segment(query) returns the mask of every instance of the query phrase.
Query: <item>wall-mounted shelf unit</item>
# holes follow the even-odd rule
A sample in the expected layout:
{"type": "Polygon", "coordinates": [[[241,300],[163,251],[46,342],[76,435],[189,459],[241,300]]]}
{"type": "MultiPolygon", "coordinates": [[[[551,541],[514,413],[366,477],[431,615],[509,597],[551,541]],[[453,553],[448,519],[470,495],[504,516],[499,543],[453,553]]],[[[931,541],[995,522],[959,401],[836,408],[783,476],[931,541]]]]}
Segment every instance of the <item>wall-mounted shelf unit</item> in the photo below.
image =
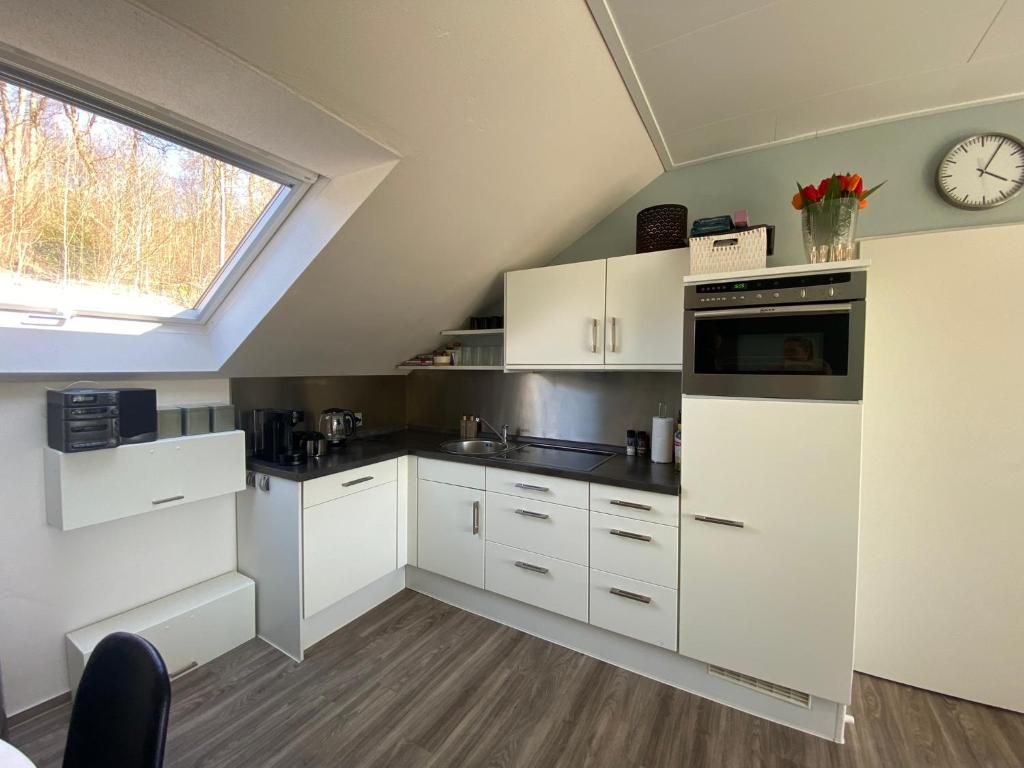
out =
{"type": "Polygon", "coordinates": [[[456,329],[442,330],[439,335],[446,336],[481,336],[504,335],[505,331],[504,328],[498,328],[496,329],[456,329]]]}
{"type": "Polygon", "coordinates": [[[459,365],[453,366],[449,365],[431,366],[407,365],[398,365],[395,369],[408,371],[417,370],[452,371],[500,371],[504,370],[503,366],[497,365],[486,365],[482,366],[470,365],[459,365]]]}
{"type": "Polygon", "coordinates": [[[238,429],[233,431],[181,437],[77,453],[67,453],[45,448],[45,478],[47,523],[65,531],[236,492],[245,489],[245,452],[244,433],[238,429]]]}

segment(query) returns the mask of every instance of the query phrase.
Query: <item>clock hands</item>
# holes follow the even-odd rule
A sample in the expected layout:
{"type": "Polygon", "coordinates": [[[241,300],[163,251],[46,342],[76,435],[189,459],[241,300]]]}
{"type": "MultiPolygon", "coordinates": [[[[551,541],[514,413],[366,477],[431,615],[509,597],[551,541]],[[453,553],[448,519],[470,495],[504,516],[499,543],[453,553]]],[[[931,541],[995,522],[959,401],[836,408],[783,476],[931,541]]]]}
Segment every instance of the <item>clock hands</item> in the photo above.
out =
{"type": "MultiPolygon", "coordinates": [[[[988,166],[989,167],[1005,141],[1002,137],[992,155],[987,162],[983,168],[979,169],[979,177],[987,173],[988,173],[988,166]]],[[[994,174],[988,174],[991,175],[996,175],[994,174]]]]}
{"type": "Polygon", "coordinates": [[[1003,181],[1010,181],[1006,177],[990,172],[986,170],[981,170],[979,175],[987,175],[992,176],[1003,181]]]}

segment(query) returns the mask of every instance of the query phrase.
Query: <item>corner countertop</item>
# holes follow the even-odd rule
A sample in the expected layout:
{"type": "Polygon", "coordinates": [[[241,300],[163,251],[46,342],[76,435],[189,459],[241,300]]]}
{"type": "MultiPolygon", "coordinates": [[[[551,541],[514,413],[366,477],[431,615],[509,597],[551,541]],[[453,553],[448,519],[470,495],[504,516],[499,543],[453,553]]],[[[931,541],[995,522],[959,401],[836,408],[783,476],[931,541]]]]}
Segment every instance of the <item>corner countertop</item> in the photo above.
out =
{"type": "MultiPolygon", "coordinates": [[[[294,467],[283,466],[253,459],[247,462],[247,469],[283,479],[302,482],[406,455],[509,469],[653,492],[678,495],[680,487],[680,476],[673,464],[655,464],[645,457],[630,457],[617,453],[591,471],[565,470],[496,458],[454,455],[440,450],[440,443],[455,438],[454,434],[426,430],[406,429],[393,432],[350,440],[344,448],[294,467]]],[[[588,447],[566,442],[561,444],[569,447],[588,447]]],[[[536,442],[523,437],[521,442],[536,442]]]]}

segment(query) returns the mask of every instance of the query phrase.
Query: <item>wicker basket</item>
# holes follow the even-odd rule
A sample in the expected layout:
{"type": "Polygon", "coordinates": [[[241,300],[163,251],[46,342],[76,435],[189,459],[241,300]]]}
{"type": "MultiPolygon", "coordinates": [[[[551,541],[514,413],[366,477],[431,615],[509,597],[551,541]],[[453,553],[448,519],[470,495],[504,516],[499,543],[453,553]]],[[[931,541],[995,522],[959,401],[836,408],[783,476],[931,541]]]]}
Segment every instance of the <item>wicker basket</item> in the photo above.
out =
{"type": "Polygon", "coordinates": [[[675,204],[662,204],[643,209],[637,214],[636,231],[636,252],[641,253],[687,247],[688,243],[687,232],[687,218],[688,212],[686,206],[675,204]]]}
{"type": "Polygon", "coordinates": [[[692,238],[690,245],[691,274],[703,274],[762,269],[767,266],[767,227],[761,226],[739,232],[692,238]]]}

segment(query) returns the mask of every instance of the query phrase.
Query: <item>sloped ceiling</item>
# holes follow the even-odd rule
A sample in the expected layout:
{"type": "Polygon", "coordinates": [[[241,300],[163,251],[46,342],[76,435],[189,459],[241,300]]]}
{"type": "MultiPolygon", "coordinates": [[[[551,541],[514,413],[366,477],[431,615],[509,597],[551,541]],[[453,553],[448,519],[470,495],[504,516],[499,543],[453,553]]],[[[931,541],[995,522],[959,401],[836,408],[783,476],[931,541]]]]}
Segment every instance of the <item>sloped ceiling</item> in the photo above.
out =
{"type": "Polygon", "coordinates": [[[806,0],[587,0],[606,38],[667,169],[712,156],[864,124],[976,102],[1024,94],[1024,0],[857,0],[853,3],[806,0]]]}
{"type": "Polygon", "coordinates": [[[146,7],[204,37],[396,151],[403,159],[224,365],[229,375],[297,375],[364,374],[390,371],[399,360],[437,345],[439,329],[461,325],[466,316],[499,299],[502,271],[545,262],[661,172],[657,156],[585,3],[542,0],[510,3],[455,0],[348,2],[333,0],[248,0],[242,14],[237,4],[187,0],[141,0],[146,7]]]}

